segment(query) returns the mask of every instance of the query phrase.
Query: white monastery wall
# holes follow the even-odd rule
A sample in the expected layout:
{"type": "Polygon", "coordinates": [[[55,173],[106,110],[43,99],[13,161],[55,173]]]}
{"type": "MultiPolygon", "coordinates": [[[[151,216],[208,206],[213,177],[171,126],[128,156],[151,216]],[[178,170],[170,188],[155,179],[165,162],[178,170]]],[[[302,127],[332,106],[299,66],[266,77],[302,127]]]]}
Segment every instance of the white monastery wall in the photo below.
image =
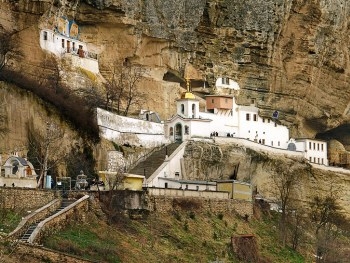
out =
{"type": "Polygon", "coordinates": [[[160,186],[160,183],[158,179],[160,177],[175,179],[175,173],[178,172],[179,174],[178,178],[182,178],[181,161],[182,158],[184,153],[187,142],[183,142],[168,158],[164,160],[164,162],[146,181],[146,186],[151,187],[164,187],[164,184],[160,186]]]}
{"type": "Polygon", "coordinates": [[[258,116],[258,108],[251,106],[242,106],[239,112],[239,137],[251,140],[261,141],[261,143],[267,145],[279,148],[287,148],[289,137],[289,132],[288,128],[282,125],[279,125],[270,119],[266,118],[262,118],[258,116]]]}
{"type": "Polygon", "coordinates": [[[314,163],[328,165],[327,147],[327,143],[322,141],[309,139],[304,139],[302,140],[297,140],[296,142],[297,150],[298,148],[301,150],[305,152],[305,157],[310,163],[314,163]]]}
{"type": "Polygon", "coordinates": [[[32,188],[36,188],[37,184],[36,178],[22,178],[10,177],[6,177],[0,176],[0,186],[4,186],[6,183],[6,187],[12,187],[12,185],[13,183],[15,187],[32,188]]]}
{"type": "Polygon", "coordinates": [[[223,144],[230,143],[236,143],[239,145],[244,146],[253,150],[263,152],[267,154],[271,153],[276,154],[291,156],[298,158],[304,158],[304,153],[299,151],[290,151],[286,149],[282,149],[260,144],[246,139],[240,138],[233,138],[215,137],[215,142],[223,144]]]}
{"type": "Polygon", "coordinates": [[[166,139],[164,135],[164,124],[140,120],[117,115],[104,110],[97,107],[96,113],[97,117],[97,123],[100,128],[101,136],[107,139],[115,142],[121,144],[128,142],[131,145],[141,145],[144,147],[154,147],[159,146],[170,142],[166,139]]]}
{"type": "Polygon", "coordinates": [[[220,137],[221,136],[226,136],[227,134],[228,133],[233,134],[237,136],[238,132],[238,118],[234,116],[222,116],[211,113],[208,113],[200,112],[200,117],[202,118],[209,119],[213,120],[210,123],[210,128],[209,134],[214,131],[218,132],[220,137]]]}
{"type": "Polygon", "coordinates": [[[195,181],[192,182],[187,184],[185,182],[178,180],[177,181],[171,180],[167,179],[169,178],[158,177],[158,182],[159,186],[156,187],[163,188],[168,188],[185,190],[202,191],[216,191],[216,184],[210,184],[206,185],[206,184],[195,183],[195,181]],[[165,184],[167,184],[167,187],[165,187],[165,184]]]}
{"type": "MultiPolygon", "coordinates": [[[[71,55],[72,65],[76,67],[80,67],[90,71],[95,74],[99,73],[99,70],[98,61],[90,58],[85,58],[87,57],[82,58],[78,56],[72,55],[71,55]]],[[[66,55],[68,55],[67,53],[66,55]]]]}
{"type": "Polygon", "coordinates": [[[225,199],[229,199],[229,194],[228,192],[204,191],[198,191],[171,189],[152,188],[148,188],[148,192],[150,195],[157,196],[163,196],[184,197],[197,197],[210,198],[225,199]]]}
{"type": "Polygon", "coordinates": [[[198,122],[194,121],[192,122],[190,127],[191,131],[190,132],[192,136],[205,137],[210,137],[210,133],[213,132],[209,129],[210,125],[210,122],[198,122]]]}
{"type": "Polygon", "coordinates": [[[61,57],[62,56],[70,57],[71,59],[72,66],[79,67],[83,68],[92,72],[96,74],[100,72],[99,71],[97,56],[96,54],[96,59],[91,58],[87,56],[88,49],[86,44],[76,39],[70,38],[57,33],[55,33],[51,30],[47,30],[40,31],[40,47],[43,49],[53,53],[57,56],[61,57]],[[82,49],[85,56],[79,56],[78,53],[79,45],[82,49]]]}

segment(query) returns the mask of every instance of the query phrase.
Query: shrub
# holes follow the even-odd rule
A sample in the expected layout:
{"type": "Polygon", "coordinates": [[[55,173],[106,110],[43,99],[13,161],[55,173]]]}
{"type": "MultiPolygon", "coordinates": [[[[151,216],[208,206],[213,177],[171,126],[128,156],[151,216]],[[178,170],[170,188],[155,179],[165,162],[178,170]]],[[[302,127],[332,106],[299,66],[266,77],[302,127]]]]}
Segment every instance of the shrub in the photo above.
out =
{"type": "Polygon", "coordinates": [[[195,214],[192,210],[191,212],[190,210],[189,217],[194,220],[195,218],[195,214]]]}
{"type": "Polygon", "coordinates": [[[219,213],[217,217],[218,217],[218,219],[222,220],[224,216],[222,213],[219,213]]]}
{"type": "Polygon", "coordinates": [[[198,210],[202,207],[202,203],[198,200],[196,200],[188,198],[176,198],[174,199],[173,200],[173,205],[174,207],[178,207],[182,209],[183,210],[198,210]]]}

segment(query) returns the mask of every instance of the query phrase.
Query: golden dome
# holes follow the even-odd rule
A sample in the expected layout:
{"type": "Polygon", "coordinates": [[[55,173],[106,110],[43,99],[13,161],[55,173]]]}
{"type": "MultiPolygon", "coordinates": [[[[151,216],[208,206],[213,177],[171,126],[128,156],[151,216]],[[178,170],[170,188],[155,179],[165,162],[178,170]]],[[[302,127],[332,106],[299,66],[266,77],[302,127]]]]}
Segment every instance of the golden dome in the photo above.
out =
{"type": "Polygon", "coordinates": [[[187,92],[182,93],[181,98],[182,99],[195,99],[195,95],[192,93],[187,91],[187,92]]]}

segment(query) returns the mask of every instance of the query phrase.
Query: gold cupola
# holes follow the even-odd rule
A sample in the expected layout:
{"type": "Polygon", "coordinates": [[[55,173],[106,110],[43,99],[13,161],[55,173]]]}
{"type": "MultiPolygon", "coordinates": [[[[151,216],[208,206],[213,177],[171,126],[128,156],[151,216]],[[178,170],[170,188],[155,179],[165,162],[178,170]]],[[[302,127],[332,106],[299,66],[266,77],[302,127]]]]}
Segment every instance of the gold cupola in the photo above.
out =
{"type": "Polygon", "coordinates": [[[191,92],[190,91],[190,79],[188,78],[186,78],[186,83],[187,91],[181,94],[181,99],[195,99],[195,95],[191,92]]]}

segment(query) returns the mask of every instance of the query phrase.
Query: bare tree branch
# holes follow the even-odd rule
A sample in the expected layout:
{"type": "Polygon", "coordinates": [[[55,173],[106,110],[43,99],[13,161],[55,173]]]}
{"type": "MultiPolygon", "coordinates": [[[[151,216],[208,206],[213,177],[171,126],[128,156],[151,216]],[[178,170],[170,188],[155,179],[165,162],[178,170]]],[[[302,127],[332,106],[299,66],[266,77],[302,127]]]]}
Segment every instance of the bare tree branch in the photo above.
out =
{"type": "Polygon", "coordinates": [[[48,171],[54,168],[63,161],[66,154],[66,150],[62,145],[62,140],[64,136],[64,131],[55,123],[51,121],[46,121],[46,129],[42,130],[35,129],[31,128],[28,132],[28,149],[29,147],[28,157],[32,159],[33,163],[39,165],[39,178],[37,184],[37,188],[41,187],[43,178],[45,178],[48,171]]]}
{"type": "Polygon", "coordinates": [[[137,66],[125,65],[114,63],[110,69],[110,78],[108,78],[104,86],[105,92],[105,108],[108,110],[116,110],[117,114],[122,114],[125,116],[127,116],[130,110],[131,105],[139,106],[142,101],[143,101],[143,97],[138,88],[139,83],[141,79],[145,72],[143,68],[137,66]]]}

